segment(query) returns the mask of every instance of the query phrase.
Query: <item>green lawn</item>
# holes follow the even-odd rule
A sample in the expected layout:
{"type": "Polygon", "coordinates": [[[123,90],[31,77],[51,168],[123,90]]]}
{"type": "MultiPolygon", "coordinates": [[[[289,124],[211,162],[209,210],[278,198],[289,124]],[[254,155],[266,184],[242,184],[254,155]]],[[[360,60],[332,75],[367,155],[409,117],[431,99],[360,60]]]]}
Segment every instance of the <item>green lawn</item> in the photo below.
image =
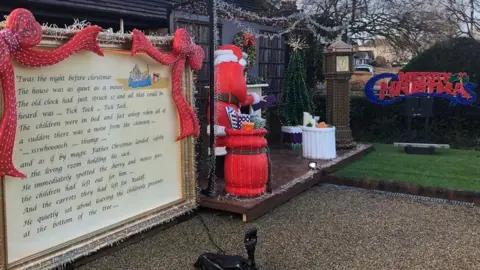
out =
{"type": "Polygon", "coordinates": [[[355,162],[340,170],[334,174],[339,176],[378,180],[387,180],[405,183],[415,183],[424,186],[459,189],[475,191],[480,191],[480,152],[460,150],[442,149],[438,149],[436,155],[408,155],[403,152],[403,148],[396,148],[392,145],[376,144],[373,152],[367,155],[359,161],[355,162]]]}

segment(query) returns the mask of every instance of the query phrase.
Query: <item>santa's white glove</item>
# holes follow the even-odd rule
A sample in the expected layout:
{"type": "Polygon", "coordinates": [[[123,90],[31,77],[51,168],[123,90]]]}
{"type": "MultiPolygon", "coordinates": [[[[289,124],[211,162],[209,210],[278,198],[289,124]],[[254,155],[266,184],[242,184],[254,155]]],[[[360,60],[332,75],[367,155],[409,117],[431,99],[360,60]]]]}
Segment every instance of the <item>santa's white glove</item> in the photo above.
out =
{"type": "Polygon", "coordinates": [[[255,93],[251,93],[251,96],[252,94],[254,100],[253,103],[254,104],[258,104],[261,100],[262,102],[262,98],[259,94],[255,93]]]}
{"type": "Polygon", "coordinates": [[[219,126],[215,125],[215,135],[218,136],[226,136],[225,129],[225,127],[223,126],[219,126]]]}
{"type": "MultiPolygon", "coordinates": [[[[214,128],[215,136],[226,136],[225,129],[225,128],[226,127],[222,126],[215,125],[214,128]]],[[[207,126],[207,134],[210,135],[210,126],[207,126]]]]}

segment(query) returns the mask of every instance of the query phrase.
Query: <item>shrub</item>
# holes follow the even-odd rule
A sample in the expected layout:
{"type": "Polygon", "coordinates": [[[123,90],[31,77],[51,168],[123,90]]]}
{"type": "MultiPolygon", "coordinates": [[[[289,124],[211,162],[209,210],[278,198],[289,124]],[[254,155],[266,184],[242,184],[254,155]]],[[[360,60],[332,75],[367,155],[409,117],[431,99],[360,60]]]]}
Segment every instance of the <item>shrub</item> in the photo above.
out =
{"type": "Polygon", "coordinates": [[[376,67],[385,67],[387,63],[386,59],[384,58],[386,57],[381,56],[377,56],[374,63],[376,67]]]}
{"type": "Polygon", "coordinates": [[[480,62],[475,59],[480,59],[480,42],[470,38],[464,37],[447,40],[438,43],[412,59],[402,70],[405,72],[422,71],[431,72],[450,72],[454,73],[461,72],[467,72],[472,82],[479,83],[480,76],[480,62]]]}

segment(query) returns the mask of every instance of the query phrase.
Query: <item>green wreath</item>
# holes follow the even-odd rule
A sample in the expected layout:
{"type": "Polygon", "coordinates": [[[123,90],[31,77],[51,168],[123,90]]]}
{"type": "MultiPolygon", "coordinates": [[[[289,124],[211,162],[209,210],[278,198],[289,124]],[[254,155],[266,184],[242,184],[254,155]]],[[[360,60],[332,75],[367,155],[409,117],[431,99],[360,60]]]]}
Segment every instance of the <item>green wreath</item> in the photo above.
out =
{"type": "Polygon", "coordinates": [[[254,35],[243,31],[236,34],[233,41],[235,45],[242,49],[248,56],[246,60],[247,60],[247,65],[245,68],[246,71],[248,71],[255,65],[256,61],[256,41],[254,35]]]}

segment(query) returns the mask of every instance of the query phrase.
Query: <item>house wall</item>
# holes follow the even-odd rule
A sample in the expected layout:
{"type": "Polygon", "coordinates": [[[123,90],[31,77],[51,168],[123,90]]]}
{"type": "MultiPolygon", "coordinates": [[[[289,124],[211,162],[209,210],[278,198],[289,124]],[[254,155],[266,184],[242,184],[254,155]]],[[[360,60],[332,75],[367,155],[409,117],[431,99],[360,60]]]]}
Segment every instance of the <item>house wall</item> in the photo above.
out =
{"type": "Polygon", "coordinates": [[[410,58],[411,54],[400,53],[391,46],[387,44],[378,44],[380,45],[372,46],[359,46],[358,49],[360,51],[373,51],[374,53],[374,57],[381,56],[383,56],[386,60],[386,61],[390,63],[396,61],[401,61],[405,59],[406,58],[410,58]]]}
{"type": "Polygon", "coordinates": [[[359,58],[358,59],[354,59],[354,65],[369,64],[369,60],[371,59],[359,58]]]}
{"type": "Polygon", "coordinates": [[[373,51],[374,53],[374,57],[381,56],[385,58],[387,62],[389,62],[396,61],[397,56],[395,50],[389,46],[385,45],[380,45],[376,46],[361,46],[359,47],[359,51],[373,51]]]}
{"type": "MultiPolygon", "coordinates": [[[[277,32],[281,29],[258,24],[252,22],[248,22],[242,21],[240,28],[237,23],[231,21],[225,20],[219,20],[219,25],[220,23],[222,27],[221,40],[221,44],[233,44],[233,39],[236,34],[245,28],[250,28],[257,32],[264,31],[273,32],[277,32]]],[[[172,15],[174,16],[174,20],[178,20],[178,19],[190,21],[208,22],[208,16],[198,15],[179,11],[175,11],[172,15]]],[[[256,42],[257,59],[255,64],[250,71],[248,75],[254,76],[258,76],[258,64],[260,55],[259,54],[259,42],[256,42]]],[[[175,24],[171,23],[173,28],[175,24]]],[[[173,29],[170,30],[173,32],[173,29]]]]}

